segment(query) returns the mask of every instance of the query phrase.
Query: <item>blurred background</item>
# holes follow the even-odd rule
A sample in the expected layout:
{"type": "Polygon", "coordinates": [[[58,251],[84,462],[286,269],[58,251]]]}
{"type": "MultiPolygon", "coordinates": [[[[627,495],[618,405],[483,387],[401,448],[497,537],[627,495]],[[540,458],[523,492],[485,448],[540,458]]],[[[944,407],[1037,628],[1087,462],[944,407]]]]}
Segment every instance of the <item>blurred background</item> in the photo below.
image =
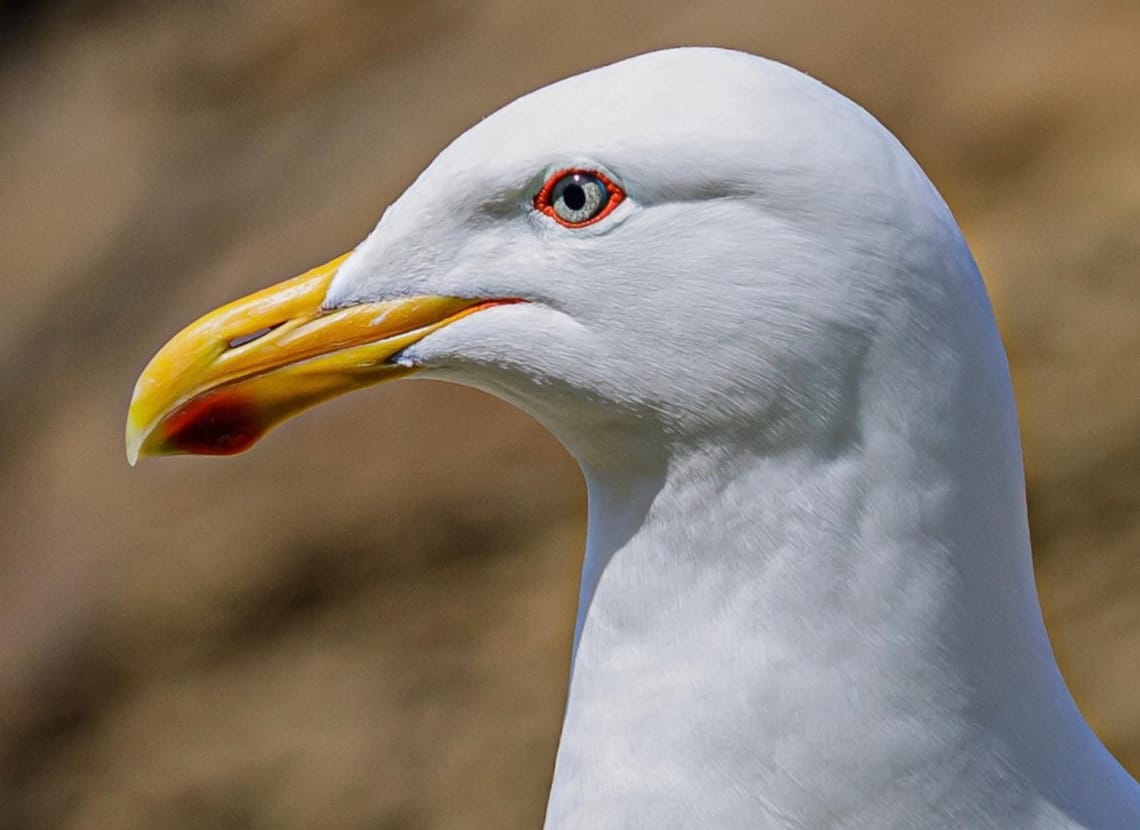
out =
{"type": "Polygon", "coordinates": [[[6,0],[0,8],[0,828],[534,828],[540,826],[560,722],[584,526],[584,489],[574,463],[542,429],[505,405],[472,391],[426,383],[391,386],[343,398],[281,428],[249,454],[231,459],[172,459],[128,469],[121,444],[126,405],[137,373],[167,336],[212,306],[324,261],[354,245],[423,166],[460,131],[519,94],[569,74],[655,47],[692,43],[734,46],[792,63],[864,104],[909,146],[954,208],[986,277],[1012,360],[1024,434],[1037,572],[1047,623],[1066,677],[1091,724],[1134,774],[1140,771],[1140,469],[1140,3],[1121,2],[787,2],[351,0],[42,2],[6,0]]]}

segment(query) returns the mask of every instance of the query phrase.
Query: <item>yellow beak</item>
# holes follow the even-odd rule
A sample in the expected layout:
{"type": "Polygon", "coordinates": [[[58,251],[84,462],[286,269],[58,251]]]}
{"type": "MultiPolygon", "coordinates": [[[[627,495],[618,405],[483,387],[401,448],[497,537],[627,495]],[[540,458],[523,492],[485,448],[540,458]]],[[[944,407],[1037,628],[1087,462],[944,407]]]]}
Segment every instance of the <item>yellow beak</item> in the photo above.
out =
{"type": "Polygon", "coordinates": [[[212,311],[173,337],[151,360],[137,382],[129,409],[126,431],[127,460],[133,465],[139,456],[182,453],[229,454],[245,451],[272,427],[311,406],[353,389],[405,375],[414,370],[388,362],[389,358],[433,332],[475,311],[515,300],[484,300],[423,296],[325,310],[321,308],[329,286],[347,254],[299,276],[212,311]]]}

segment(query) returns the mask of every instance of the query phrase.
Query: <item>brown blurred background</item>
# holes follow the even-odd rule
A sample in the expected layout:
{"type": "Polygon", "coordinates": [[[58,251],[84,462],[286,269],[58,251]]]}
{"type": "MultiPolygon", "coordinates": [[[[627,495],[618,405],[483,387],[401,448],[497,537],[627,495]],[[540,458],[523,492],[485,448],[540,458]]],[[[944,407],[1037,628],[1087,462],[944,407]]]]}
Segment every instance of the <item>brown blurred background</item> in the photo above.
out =
{"type": "Polygon", "coordinates": [[[686,43],[731,45],[791,62],[865,104],[912,149],[954,208],[987,278],[1013,362],[1025,437],[1037,571],[1048,625],[1069,684],[1095,728],[1135,774],[1140,768],[1140,523],[1137,482],[1140,436],[1140,3],[1121,2],[801,2],[348,0],[253,2],[7,2],[0,10],[0,828],[534,828],[540,825],[560,721],[584,520],[584,489],[573,462],[536,424],[499,402],[470,391],[424,383],[382,388],[321,407],[237,459],[168,459],[128,469],[121,449],[125,408],[136,374],[168,335],[213,305],[323,261],[353,245],[434,154],[463,129],[518,94],[568,74],[651,48],[686,43]]]}

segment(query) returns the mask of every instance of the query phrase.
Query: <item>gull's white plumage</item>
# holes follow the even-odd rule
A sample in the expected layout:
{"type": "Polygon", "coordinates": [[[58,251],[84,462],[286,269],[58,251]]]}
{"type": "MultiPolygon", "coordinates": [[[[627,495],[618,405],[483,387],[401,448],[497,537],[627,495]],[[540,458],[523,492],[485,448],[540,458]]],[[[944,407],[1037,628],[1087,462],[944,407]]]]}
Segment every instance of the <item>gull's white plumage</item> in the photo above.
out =
{"type": "Polygon", "coordinates": [[[515,101],[455,140],[393,206],[339,272],[326,299],[329,307],[401,295],[516,296],[532,301],[475,314],[422,340],[401,356],[423,373],[484,388],[530,411],[557,435],[581,463],[589,489],[589,527],[568,705],[547,817],[547,828],[1140,828],[1140,790],[1085,726],[1058,673],[1040,616],[1032,576],[1017,422],[1005,357],[977,269],[946,206],[903,147],[865,111],[810,78],[779,64],[720,49],[680,49],[646,55],[564,81],[515,101]],[[530,208],[530,199],[549,173],[564,167],[598,168],[621,182],[629,197],[607,220],[579,230],[562,229],[530,208]]]}

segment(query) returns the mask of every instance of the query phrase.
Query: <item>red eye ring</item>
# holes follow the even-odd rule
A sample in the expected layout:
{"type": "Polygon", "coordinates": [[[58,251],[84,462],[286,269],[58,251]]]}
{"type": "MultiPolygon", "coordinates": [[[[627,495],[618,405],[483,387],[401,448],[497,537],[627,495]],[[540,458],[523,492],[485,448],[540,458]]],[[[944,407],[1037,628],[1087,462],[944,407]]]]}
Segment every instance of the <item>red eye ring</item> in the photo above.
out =
{"type": "Polygon", "coordinates": [[[624,190],[605,174],[596,170],[576,168],[568,168],[556,172],[549,177],[534,199],[534,207],[564,227],[575,229],[591,225],[603,219],[612,213],[624,199],[626,195],[624,190]],[[605,199],[597,213],[581,221],[571,221],[559,213],[555,206],[556,188],[571,177],[579,177],[599,183],[605,190],[605,199]]]}

